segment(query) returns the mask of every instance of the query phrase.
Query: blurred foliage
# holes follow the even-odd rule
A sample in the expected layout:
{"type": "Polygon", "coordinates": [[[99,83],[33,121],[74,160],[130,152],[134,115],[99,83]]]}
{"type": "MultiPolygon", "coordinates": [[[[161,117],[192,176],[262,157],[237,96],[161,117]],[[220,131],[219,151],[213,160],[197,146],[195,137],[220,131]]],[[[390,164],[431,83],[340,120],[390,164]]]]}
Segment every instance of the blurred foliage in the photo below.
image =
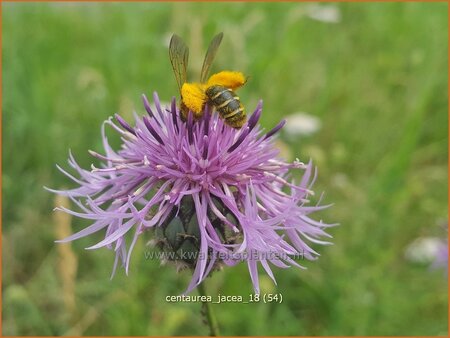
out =
{"type": "MultiPolygon", "coordinates": [[[[70,148],[84,168],[92,164],[87,149],[101,150],[100,123],[117,111],[130,120],[134,110],[143,113],[139,95],[157,90],[164,102],[178,94],[168,57],[167,44],[173,31],[185,38],[191,48],[190,79],[197,77],[207,42],[218,31],[226,33],[213,70],[236,69],[251,75],[248,83],[239,94],[250,112],[260,98],[264,99],[263,127],[271,128],[284,116],[301,110],[321,119],[322,129],[312,136],[289,139],[282,134],[288,156],[314,160],[320,170],[315,190],[327,192],[323,201],[335,205],[320,215],[325,221],[342,223],[332,230],[334,246],[317,248],[323,256],[304,271],[293,269],[276,271],[278,287],[262,276],[263,291],[283,293],[283,304],[223,304],[214,306],[224,335],[447,335],[447,282],[442,273],[408,262],[404,257],[405,246],[421,235],[446,236],[437,224],[447,220],[447,194],[448,24],[446,3],[349,3],[329,4],[285,3],[59,3],[3,3],[2,31],[3,91],[3,237],[3,335],[203,335],[208,332],[199,314],[200,303],[166,303],[165,295],[178,295],[187,286],[189,275],[144,259],[145,244],[142,239],[135,250],[128,278],[121,270],[109,281],[114,255],[107,250],[83,251],[101,237],[80,240],[61,250],[52,242],[72,225],[75,230],[88,225],[86,221],[52,218],[53,196],[43,190],[43,186],[66,187],[71,183],[55,169],[55,163],[64,164],[70,148]]],[[[253,291],[245,264],[217,273],[208,280],[209,294],[246,295],[253,291]]]]}

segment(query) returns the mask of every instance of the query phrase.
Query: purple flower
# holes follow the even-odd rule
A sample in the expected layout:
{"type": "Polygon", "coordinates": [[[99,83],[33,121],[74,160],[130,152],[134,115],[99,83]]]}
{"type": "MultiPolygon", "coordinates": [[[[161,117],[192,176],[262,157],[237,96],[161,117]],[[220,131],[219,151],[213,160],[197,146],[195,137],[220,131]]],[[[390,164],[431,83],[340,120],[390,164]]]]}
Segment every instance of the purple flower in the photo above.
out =
{"type": "Polygon", "coordinates": [[[190,238],[199,257],[192,261],[193,276],[186,292],[191,292],[220,262],[230,266],[244,260],[247,264],[255,291],[259,294],[258,262],[275,282],[271,266],[282,268],[293,266],[301,267],[297,258],[315,259],[318,254],[308,243],[331,244],[320,239],[324,236],[331,237],[323,229],[333,225],[311,219],[308,215],[328,206],[310,205],[308,199],[313,193],[311,186],[315,179],[315,171],[311,163],[304,164],[297,160],[290,164],[277,157],[278,151],[274,146],[274,134],[284,125],[284,121],[265,134],[257,124],[263,108],[261,102],[242,129],[233,129],[207,107],[200,121],[194,121],[191,114],[186,122],[182,121],[174,98],[170,107],[162,108],[155,92],[154,99],[156,110],[152,111],[145,95],[143,99],[148,115],[141,118],[135,115],[135,127],[131,126],[116,114],[116,123],[109,119],[103,123],[102,132],[105,155],[90,151],[91,155],[103,161],[101,168],[82,169],[70,153],[69,164],[78,174],[78,178],[57,167],[80,186],[74,189],[63,191],[50,190],[68,196],[81,210],[75,211],[61,207],[56,209],[93,221],[90,226],[60,241],[71,241],[105,229],[105,239],[87,249],[106,247],[115,250],[114,274],[119,260],[128,274],[131,253],[139,236],[148,229],[162,230],[165,243],[172,248],[185,238],[190,238]],[[104,132],[107,125],[119,133],[123,142],[120,151],[113,151],[104,132]],[[289,180],[290,169],[304,171],[299,183],[289,180]],[[125,237],[130,230],[135,233],[127,245],[125,237]],[[168,234],[175,231],[175,238],[168,234]]]}

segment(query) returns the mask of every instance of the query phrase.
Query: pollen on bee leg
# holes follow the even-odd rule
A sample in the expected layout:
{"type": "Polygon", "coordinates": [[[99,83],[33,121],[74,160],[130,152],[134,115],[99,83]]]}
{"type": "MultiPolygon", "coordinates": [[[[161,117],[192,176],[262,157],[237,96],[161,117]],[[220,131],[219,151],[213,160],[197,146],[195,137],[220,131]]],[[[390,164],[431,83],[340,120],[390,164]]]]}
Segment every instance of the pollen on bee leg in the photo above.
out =
{"type": "Polygon", "coordinates": [[[183,99],[183,102],[187,108],[193,112],[195,118],[198,118],[202,111],[204,104],[206,100],[206,95],[204,91],[204,85],[197,83],[184,83],[181,90],[181,94],[183,99]]]}
{"type": "Polygon", "coordinates": [[[207,86],[208,87],[215,85],[226,87],[234,90],[244,85],[246,81],[246,79],[243,73],[235,71],[223,71],[218,73],[214,74],[208,79],[207,86]]]}

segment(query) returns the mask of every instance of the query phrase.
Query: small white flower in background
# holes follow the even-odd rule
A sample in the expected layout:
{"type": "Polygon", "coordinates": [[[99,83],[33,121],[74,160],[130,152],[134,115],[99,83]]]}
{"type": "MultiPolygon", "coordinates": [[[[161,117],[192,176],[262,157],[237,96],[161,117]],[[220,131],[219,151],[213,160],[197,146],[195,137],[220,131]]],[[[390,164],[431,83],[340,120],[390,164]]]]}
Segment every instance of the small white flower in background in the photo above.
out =
{"type": "Polygon", "coordinates": [[[298,136],[309,136],[313,134],[318,131],[321,127],[321,123],[320,119],[316,117],[303,112],[299,112],[293,114],[286,117],[286,120],[290,122],[286,124],[284,128],[284,132],[289,136],[295,137],[298,136]]]}
{"type": "Polygon", "coordinates": [[[306,7],[306,15],[310,18],[319,21],[329,23],[339,23],[341,20],[341,13],[338,7],[334,5],[327,5],[311,4],[306,7]]]}
{"type": "Polygon", "coordinates": [[[438,257],[444,248],[445,248],[446,244],[441,238],[435,237],[419,237],[411,243],[408,246],[405,250],[405,258],[411,262],[428,264],[434,262],[438,257]]]}

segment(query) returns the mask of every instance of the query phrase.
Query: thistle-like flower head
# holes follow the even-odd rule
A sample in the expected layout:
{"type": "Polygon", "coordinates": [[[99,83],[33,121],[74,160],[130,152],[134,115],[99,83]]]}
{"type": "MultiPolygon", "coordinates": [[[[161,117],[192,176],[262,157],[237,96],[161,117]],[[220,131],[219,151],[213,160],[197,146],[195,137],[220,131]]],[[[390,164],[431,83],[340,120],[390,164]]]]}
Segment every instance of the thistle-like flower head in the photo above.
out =
{"type": "Polygon", "coordinates": [[[198,254],[197,258],[186,262],[194,270],[187,292],[191,291],[220,263],[231,265],[243,261],[247,264],[255,291],[259,294],[258,263],[275,282],[271,267],[301,266],[296,258],[314,259],[318,255],[308,243],[328,244],[320,239],[328,234],[323,230],[331,225],[310,218],[310,214],[327,206],[311,205],[308,198],[313,194],[311,187],[315,177],[315,171],[311,163],[305,164],[297,160],[290,164],[280,159],[272,138],[282,128],[284,121],[265,134],[258,124],[262,109],[261,102],[241,129],[237,130],[226,125],[220,117],[206,106],[202,118],[196,122],[191,116],[183,123],[174,98],[169,107],[162,107],[154,93],[154,112],[144,95],[144,105],[148,114],[141,118],[136,115],[133,127],[116,114],[116,122],[107,119],[102,126],[104,154],[89,152],[102,162],[102,167],[86,170],[81,168],[70,153],[69,164],[78,173],[77,178],[60,168],[60,170],[80,186],[75,189],[55,192],[70,197],[80,210],[74,211],[62,207],[57,209],[91,221],[91,225],[67,238],[61,242],[74,240],[99,231],[105,231],[105,238],[89,249],[106,247],[113,249],[116,255],[113,274],[119,260],[128,272],[131,252],[140,235],[146,230],[155,229],[155,237],[165,241],[164,249],[179,250],[187,237],[192,245],[183,247],[198,254]],[[104,130],[107,125],[121,135],[122,147],[116,152],[109,144],[104,130]],[[290,170],[300,170],[303,174],[299,183],[289,180],[290,170]],[[125,236],[131,230],[134,235],[128,244],[125,236]]]}

